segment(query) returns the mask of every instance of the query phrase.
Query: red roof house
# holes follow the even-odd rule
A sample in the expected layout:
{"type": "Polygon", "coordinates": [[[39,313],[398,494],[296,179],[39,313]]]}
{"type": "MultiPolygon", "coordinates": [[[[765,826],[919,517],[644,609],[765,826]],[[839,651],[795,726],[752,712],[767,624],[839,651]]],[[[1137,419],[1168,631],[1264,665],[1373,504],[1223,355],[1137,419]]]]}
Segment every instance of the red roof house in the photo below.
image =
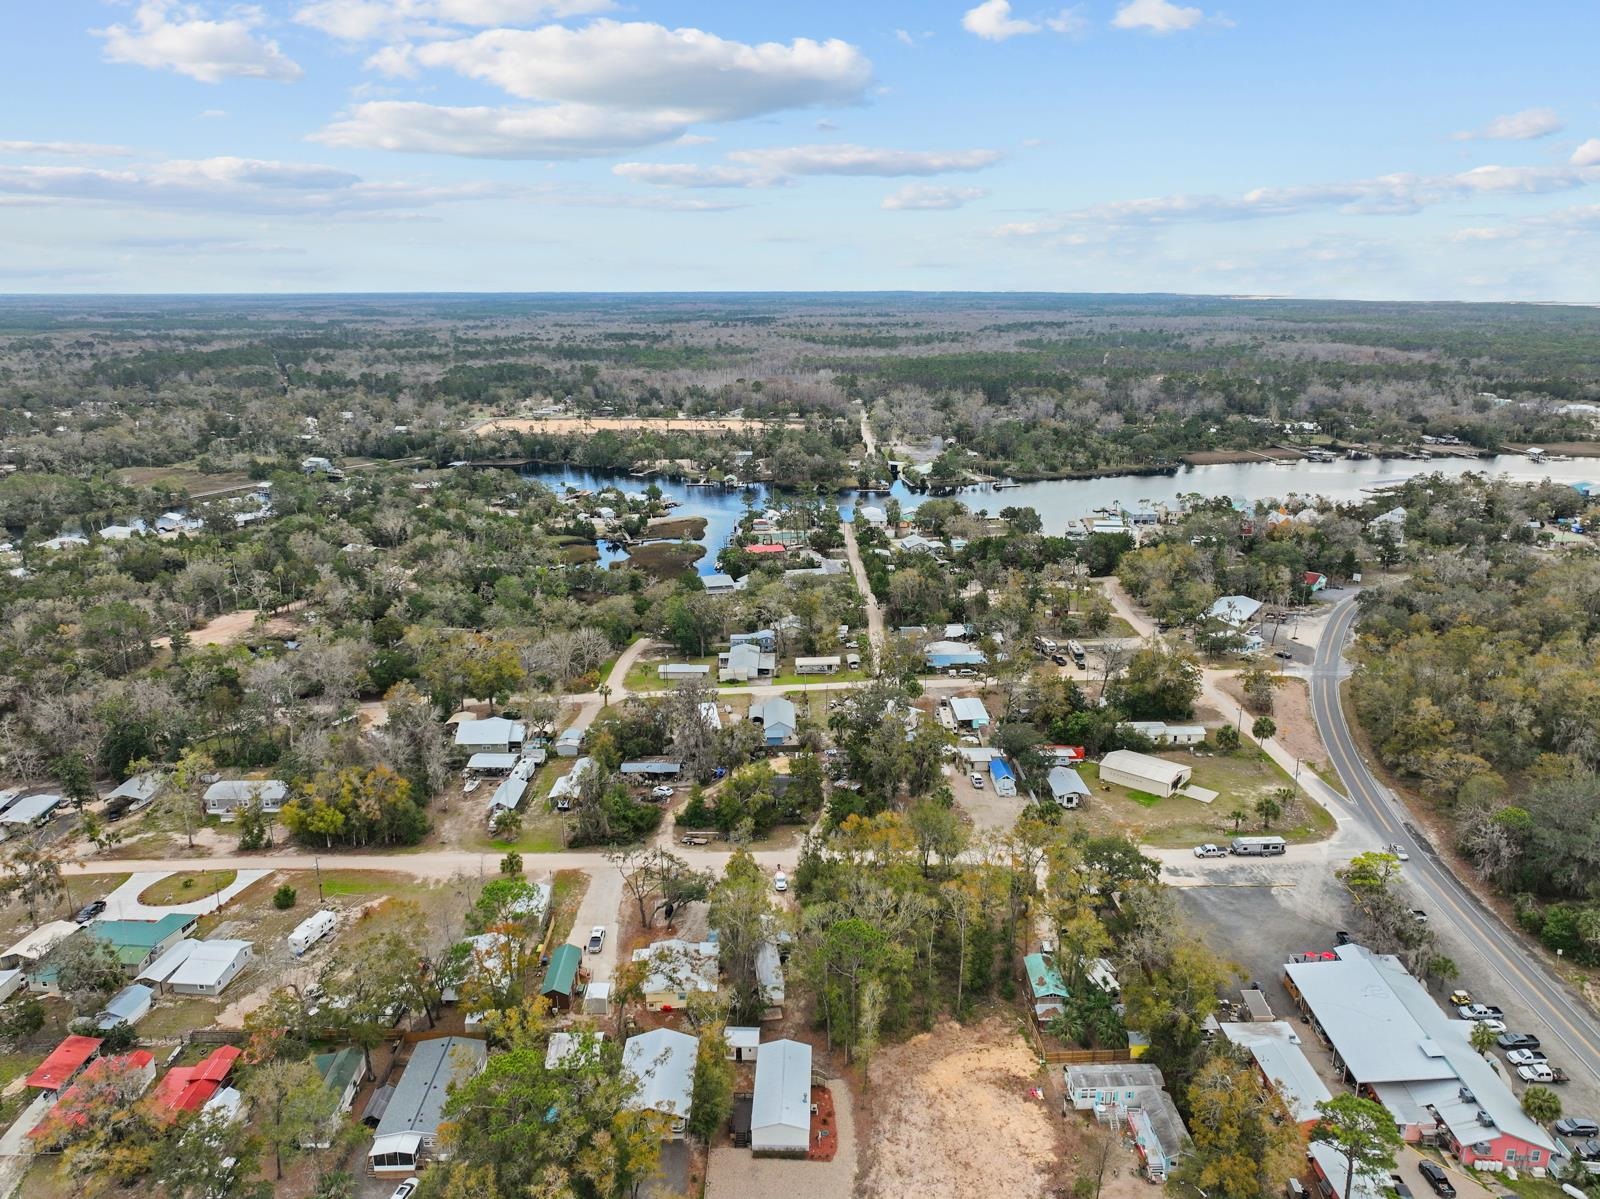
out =
{"type": "Polygon", "coordinates": [[[788,552],[789,547],[779,544],[753,544],[743,547],[748,554],[783,554],[788,552]]]}
{"type": "Polygon", "coordinates": [[[27,1079],[27,1086],[49,1092],[59,1092],[89,1062],[95,1057],[102,1043],[102,1039],[71,1035],[62,1041],[27,1079]]]}
{"type": "Polygon", "coordinates": [[[120,1056],[96,1058],[84,1069],[78,1079],[62,1093],[51,1116],[28,1134],[37,1143],[46,1144],[59,1138],[61,1130],[53,1121],[58,1120],[80,1127],[88,1123],[89,1116],[85,1108],[94,1088],[104,1086],[114,1089],[126,1102],[143,1093],[154,1079],[154,1057],[150,1051],[141,1049],[120,1056]]]}
{"type": "Polygon", "coordinates": [[[241,1054],[235,1046],[225,1045],[217,1048],[205,1059],[194,1066],[172,1068],[160,1081],[151,1097],[153,1105],[163,1114],[174,1117],[182,1113],[198,1112],[221,1088],[241,1054]]]}

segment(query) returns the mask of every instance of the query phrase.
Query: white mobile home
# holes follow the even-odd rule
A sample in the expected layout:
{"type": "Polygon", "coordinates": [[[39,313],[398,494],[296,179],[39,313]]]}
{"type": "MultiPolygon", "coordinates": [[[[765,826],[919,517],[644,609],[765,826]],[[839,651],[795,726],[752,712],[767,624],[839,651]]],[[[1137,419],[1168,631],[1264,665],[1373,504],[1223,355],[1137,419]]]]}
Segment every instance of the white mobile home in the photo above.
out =
{"type": "Polygon", "coordinates": [[[138,981],[152,983],[164,991],[174,994],[219,996],[250,960],[253,948],[251,942],[239,940],[204,941],[189,939],[176,943],[139,974],[138,981]]]}
{"type": "Polygon", "coordinates": [[[804,1155],[810,1147],[811,1078],[812,1050],[810,1045],[786,1038],[764,1044],[756,1060],[754,1091],[751,1119],[751,1148],[754,1153],[804,1155]]]}
{"type": "Polygon", "coordinates": [[[213,784],[205,791],[203,798],[206,814],[220,817],[225,823],[234,820],[239,810],[253,802],[259,802],[264,813],[279,812],[288,794],[286,784],[278,780],[224,780],[213,784]]]}

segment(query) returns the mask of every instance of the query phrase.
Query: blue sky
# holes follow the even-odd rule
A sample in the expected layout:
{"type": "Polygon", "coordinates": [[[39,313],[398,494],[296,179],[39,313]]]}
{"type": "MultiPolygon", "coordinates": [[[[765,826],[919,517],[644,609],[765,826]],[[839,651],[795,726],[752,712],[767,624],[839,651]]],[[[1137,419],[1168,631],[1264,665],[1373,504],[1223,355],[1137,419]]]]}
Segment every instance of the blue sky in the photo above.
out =
{"type": "Polygon", "coordinates": [[[0,52],[0,292],[187,291],[1024,289],[1600,302],[1600,6],[1578,3],[1360,5],[1303,0],[1184,4],[1178,0],[1086,0],[1075,7],[1010,0],[787,4],[602,0],[284,0],[252,6],[208,0],[60,0],[11,6],[0,52]]]}

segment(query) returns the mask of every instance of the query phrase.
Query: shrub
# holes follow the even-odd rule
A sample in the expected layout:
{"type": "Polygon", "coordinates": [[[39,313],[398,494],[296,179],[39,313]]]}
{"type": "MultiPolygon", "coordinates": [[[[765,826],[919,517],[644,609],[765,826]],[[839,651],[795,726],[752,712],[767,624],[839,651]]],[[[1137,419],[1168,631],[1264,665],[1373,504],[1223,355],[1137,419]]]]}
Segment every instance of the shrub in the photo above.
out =
{"type": "Polygon", "coordinates": [[[279,910],[287,910],[295,905],[297,898],[297,892],[295,888],[287,883],[278,887],[272,897],[272,905],[279,910]]]}

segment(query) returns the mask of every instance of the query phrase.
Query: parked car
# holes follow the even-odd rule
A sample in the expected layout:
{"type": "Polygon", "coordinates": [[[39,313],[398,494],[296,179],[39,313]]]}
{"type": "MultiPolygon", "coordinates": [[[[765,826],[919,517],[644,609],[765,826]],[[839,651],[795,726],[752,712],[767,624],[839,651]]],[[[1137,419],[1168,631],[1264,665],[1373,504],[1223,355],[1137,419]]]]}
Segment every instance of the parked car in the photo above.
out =
{"type": "Polygon", "coordinates": [[[1479,1003],[1473,1003],[1456,1008],[1461,1019],[1472,1021],[1478,1021],[1501,1018],[1504,1014],[1500,1008],[1479,1003]]]}
{"type": "Polygon", "coordinates": [[[654,799],[670,799],[674,796],[675,792],[673,787],[669,785],[658,785],[652,789],[651,794],[654,799]]]}
{"type": "Polygon", "coordinates": [[[593,926],[590,932],[586,947],[588,953],[597,954],[601,952],[607,933],[606,926],[593,926]]]}
{"type": "Polygon", "coordinates": [[[984,789],[985,784],[982,774],[973,771],[969,776],[970,782],[974,789],[984,789]]]}
{"type": "Polygon", "coordinates": [[[1213,843],[1208,843],[1194,847],[1193,853],[1196,858],[1220,858],[1227,857],[1228,853],[1226,849],[1213,843]]]}
{"type": "Polygon", "coordinates": [[[1506,1055],[1508,1062],[1513,1065],[1520,1066],[1546,1063],[1548,1060],[1546,1055],[1541,1051],[1533,1049],[1519,1049],[1509,1051],[1506,1055]]]}
{"type": "Polygon", "coordinates": [[[1069,659],[1065,655],[1059,654],[1052,654],[1049,659],[1055,664],[1062,667],[1066,667],[1069,663],[1069,659]]]}
{"type": "Polygon", "coordinates": [[[1421,923],[1427,923],[1429,918],[1426,912],[1421,909],[1410,909],[1409,913],[1416,922],[1421,923]]]}
{"type": "Polygon", "coordinates": [[[1274,651],[1274,657],[1283,660],[1292,660],[1293,656],[1290,651],[1282,650],[1274,651]]]}
{"type": "Polygon", "coordinates": [[[1554,1132],[1563,1137],[1580,1138],[1600,1137],[1600,1123],[1585,1117],[1562,1117],[1553,1124],[1554,1132]]]}
{"type": "Polygon", "coordinates": [[[1457,989],[1451,993],[1449,1000],[1450,1004],[1457,1007],[1461,1006],[1468,1005],[1474,1002],[1472,995],[1466,989],[1457,989]]]}
{"type": "Polygon", "coordinates": [[[1392,843],[1387,846],[1385,851],[1395,857],[1402,862],[1409,861],[1409,854],[1397,843],[1392,843]]]}
{"type": "Polygon", "coordinates": [[[1556,1081],[1555,1074],[1546,1063],[1538,1063],[1533,1065],[1518,1066],[1516,1071],[1519,1078],[1526,1082],[1533,1083],[1551,1083],[1556,1081]]]}
{"type": "Polygon", "coordinates": [[[1391,1175],[1391,1188],[1400,1199],[1413,1199],[1413,1193],[1407,1184],[1405,1183],[1399,1174],[1391,1175]]]}
{"type": "Polygon", "coordinates": [[[82,925],[89,923],[106,909],[106,902],[102,899],[96,899],[85,905],[76,912],[73,918],[75,923],[82,925]]]}
{"type": "Polygon", "coordinates": [[[780,869],[774,874],[774,890],[778,892],[786,892],[789,887],[788,880],[786,874],[780,869]]]}
{"type": "Polygon", "coordinates": [[[1502,1019],[1494,1018],[1490,1018],[1477,1022],[1496,1034],[1500,1034],[1507,1031],[1507,1026],[1502,1019]]]}
{"type": "Polygon", "coordinates": [[[406,1179],[392,1192],[390,1199],[408,1199],[418,1189],[420,1182],[418,1177],[414,1176],[406,1179]]]}
{"type": "Polygon", "coordinates": [[[960,739],[962,744],[976,746],[980,744],[980,739],[977,735],[971,734],[963,734],[960,739]]]}
{"type": "Polygon", "coordinates": [[[1531,1034],[1516,1032],[1507,1032],[1497,1037],[1497,1043],[1501,1049],[1507,1050],[1524,1049],[1537,1049],[1541,1045],[1539,1038],[1531,1034]]]}
{"type": "Polygon", "coordinates": [[[1443,1168],[1431,1161],[1424,1160],[1419,1163],[1418,1171],[1434,1192],[1443,1199],[1455,1199],[1456,1191],[1443,1168]]]}
{"type": "Polygon", "coordinates": [[[1581,1160],[1588,1162],[1600,1161],[1600,1140],[1591,1138],[1574,1146],[1574,1151],[1581,1160]]]}

